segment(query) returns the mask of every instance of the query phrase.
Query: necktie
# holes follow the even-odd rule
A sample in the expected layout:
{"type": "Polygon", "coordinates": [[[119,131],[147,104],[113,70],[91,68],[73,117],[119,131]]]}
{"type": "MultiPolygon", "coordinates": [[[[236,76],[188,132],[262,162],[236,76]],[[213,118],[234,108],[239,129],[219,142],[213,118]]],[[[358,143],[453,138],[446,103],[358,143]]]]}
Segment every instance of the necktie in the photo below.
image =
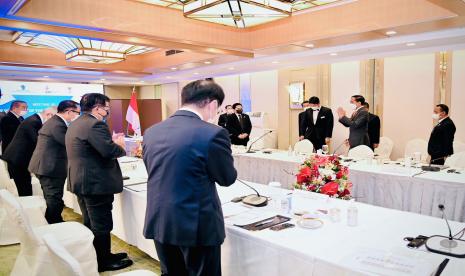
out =
{"type": "Polygon", "coordinates": [[[240,113],[238,116],[239,116],[239,120],[242,131],[244,127],[243,122],[243,117],[240,113]]]}
{"type": "Polygon", "coordinates": [[[21,116],[18,118],[20,122],[24,121],[24,118],[21,116]]]}

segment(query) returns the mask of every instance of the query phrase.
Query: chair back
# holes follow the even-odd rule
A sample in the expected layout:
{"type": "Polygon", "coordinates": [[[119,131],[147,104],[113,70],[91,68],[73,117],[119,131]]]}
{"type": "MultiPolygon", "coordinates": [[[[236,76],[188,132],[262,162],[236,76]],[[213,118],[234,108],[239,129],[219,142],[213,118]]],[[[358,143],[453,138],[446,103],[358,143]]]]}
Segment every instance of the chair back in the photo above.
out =
{"type": "Polygon", "coordinates": [[[465,151],[463,151],[454,154],[446,159],[445,164],[446,165],[450,167],[465,168],[465,151]]]}
{"type": "Polygon", "coordinates": [[[378,146],[379,147],[375,148],[374,152],[380,160],[381,159],[390,159],[391,154],[393,149],[394,144],[392,140],[390,138],[386,137],[380,137],[380,141],[378,146]]]}
{"type": "Polygon", "coordinates": [[[314,146],[313,145],[309,140],[305,139],[304,140],[297,142],[294,146],[294,151],[297,153],[302,153],[310,155],[312,153],[313,153],[314,146]]]}
{"type": "Polygon", "coordinates": [[[460,141],[454,141],[453,144],[454,153],[464,152],[465,150],[465,143],[464,143],[460,141]]]}
{"type": "Polygon", "coordinates": [[[44,242],[46,246],[49,250],[52,265],[55,270],[57,275],[66,276],[84,276],[86,275],[83,270],[79,263],[57,240],[52,234],[47,234],[42,237],[44,242]]]}
{"type": "Polygon", "coordinates": [[[408,156],[413,157],[414,153],[416,152],[420,152],[421,154],[421,161],[425,163],[428,156],[428,152],[427,150],[428,146],[428,142],[422,139],[413,139],[409,141],[408,141],[405,148],[404,152],[404,156],[408,156]]]}
{"type": "Polygon", "coordinates": [[[354,158],[365,159],[373,159],[374,157],[374,153],[371,149],[371,148],[365,145],[360,145],[349,150],[348,155],[348,157],[354,158]]]}
{"type": "Polygon", "coordinates": [[[0,159],[0,189],[5,189],[12,193],[16,196],[18,196],[18,194],[16,186],[13,179],[10,179],[10,176],[7,168],[7,164],[4,160],[0,159]]]}

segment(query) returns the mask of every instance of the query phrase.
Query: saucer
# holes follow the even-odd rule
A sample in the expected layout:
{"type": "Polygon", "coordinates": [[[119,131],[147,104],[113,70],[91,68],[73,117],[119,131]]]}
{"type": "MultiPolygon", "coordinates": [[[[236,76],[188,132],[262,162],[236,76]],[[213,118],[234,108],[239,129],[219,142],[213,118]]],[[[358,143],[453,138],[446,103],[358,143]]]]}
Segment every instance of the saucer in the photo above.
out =
{"type": "Polygon", "coordinates": [[[322,220],[318,219],[301,219],[297,221],[297,225],[300,227],[310,229],[316,229],[322,227],[324,223],[323,222],[322,220]]]}

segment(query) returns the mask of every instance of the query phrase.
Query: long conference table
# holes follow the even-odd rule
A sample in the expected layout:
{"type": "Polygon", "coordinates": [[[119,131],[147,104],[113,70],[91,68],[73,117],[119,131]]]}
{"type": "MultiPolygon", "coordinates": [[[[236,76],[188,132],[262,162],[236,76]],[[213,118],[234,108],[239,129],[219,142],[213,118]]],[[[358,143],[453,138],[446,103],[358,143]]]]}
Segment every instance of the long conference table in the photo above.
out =
{"type": "MultiPolygon", "coordinates": [[[[465,222],[465,170],[456,169],[459,173],[448,173],[447,169],[437,172],[422,172],[420,168],[407,168],[395,162],[389,162],[389,164],[378,164],[374,162],[368,164],[364,159],[357,162],[349,162],[349,177],[353,184],[353,195],[357,201],[383,207],[439,217],[443,215],[437,207],[440,203],[445,205],[446,217],[451,220],[465,222]]],[[[234,153],[235,166],[238,171],[238,178],[253,182],[266,184],[272,181],[280,182],[283,187],[291,189],[296,180],[295,176],[305,157],[301,156],[290,155],[283,151],[276,151],[267,154],[262,152],[250,153],[234,153]]]]}
{"type": "MultiPolygon", "coordinates": [[[[238,182],[229,187],[217,187],[225,218],[226,230],[226,239],[222,247],[222,269],[224,275],[397,275],[431,275],[446,257],[428,252],[424,248],[416,249],[407,249],[404,237],[422,235],[447,235],[447,227],[443,220],[429,216],[379,207],[357,202],[353,203],[310,193],[308,195],[294,194],[292,200],[293,210],[312,212],[319,210],[339,209],[342,219],[335,223],[326,215],[320,213],[323,226],[317,229],[305,229],[298,226],[277,232],[267,229],[260,231],[249,231],[233,225],[253,222],[279,214],[292,218],[291,223],[295,224],[297,217],[290,213],[281,212],[274,204],[259,208],[246,207],[240,203],[232,203],[231,199],[237,196],[251,194],[251,189],[238,182]],[[354,227],[347,226],[346,215],[349,204],[355,204],[358,210],[358,225],[354,227]]],[[[142,234],[147,198],[147,174],[143,163],[139,160],[125,159],[121,164],[124,175],[129,176],[122,193],[115,196],[113,215],[114,229],[112,233],[128,243],[137,247],[155,259],[158,259],[152,240],[145,239],[142,234]]],[[[450,260],[442,275],[465,275],[465,259],[449,258],[450,260]]],[[[270,197],[287,191],[261,184],[249,183],[262,194],[270,197]]],[[[79,211],[74,195],[66,192],[65,201],[67,206],[79,211]]],[[[464,228],[464,224],[457,222],[450,222],[454,233],[464,228]]]]}

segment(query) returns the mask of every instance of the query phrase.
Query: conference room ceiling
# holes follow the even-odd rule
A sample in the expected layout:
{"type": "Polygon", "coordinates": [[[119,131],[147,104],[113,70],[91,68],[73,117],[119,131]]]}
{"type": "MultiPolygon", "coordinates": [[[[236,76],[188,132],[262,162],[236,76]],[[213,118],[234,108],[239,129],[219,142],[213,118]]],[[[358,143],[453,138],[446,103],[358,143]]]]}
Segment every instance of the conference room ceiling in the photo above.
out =
{"type": "Polygon", "coordinates": [[[45,81],[95,82],[116,84],[153,83],[162,83],[180,80],[283,68],[289,68],[321,63],[330,63],[364,57],[369,58],[429,50],[464,49],[465,1],[458,0],[353,0],[325,9],[309,10],[280,20],[243,29],[185,18],[181,10],[162,7],[133,0],[96,1],[92,0],[0,0],[0,78],[45,81]],[[128,55],[124,61],[111,64],[88,63],[67,61],[63,53],[53,49],[24,47],[13,43],[15,32],[29,32],[142,46],[154,48],[158,50],[136,55],[128,55]],[[416,42],[414,46],[405,46],[409,43],[416,42]]]}

